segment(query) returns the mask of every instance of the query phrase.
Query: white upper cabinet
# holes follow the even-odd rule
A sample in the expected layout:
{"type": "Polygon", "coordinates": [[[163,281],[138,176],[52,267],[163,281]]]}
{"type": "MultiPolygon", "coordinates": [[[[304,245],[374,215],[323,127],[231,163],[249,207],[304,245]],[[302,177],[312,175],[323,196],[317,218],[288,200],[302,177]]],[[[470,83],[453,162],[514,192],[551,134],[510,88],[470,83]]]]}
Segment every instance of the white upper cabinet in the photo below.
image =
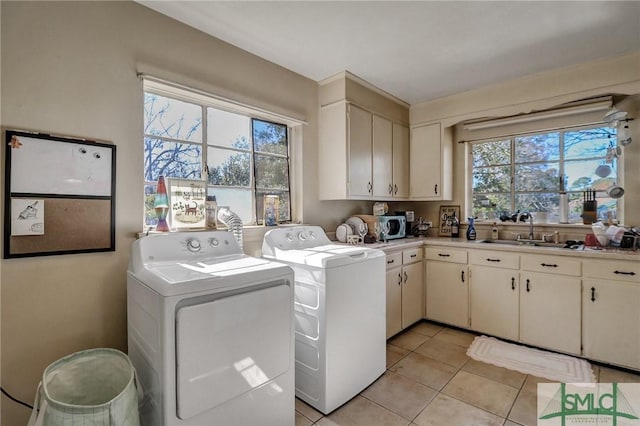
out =
{"type": "Polygon", "coordinates": [[[408,199],[408,183],[409,159],[408,128],[343,100],[320,108],[319,152],[319,199],[329,200],[344,199],[375,200],[408,199]]]}
{"type": "Polygon", "coordinates": [[[392,196],[393,186],[393,162],[392,164],[393,149],[392,122],[384,118],[374,115],[373,118],[373,144],[372,149],[373,153],[372,157],[373,161],[373,196],[377,198],[388,198],[392,196]]]}
{"type": "Polygon", "coordinates": [[[452,138],[447,133],[446,138],[440,123],[436,123],[428,125],[412,128],[410,142],[410,200],[452,200],[452,138]]]}
{"type": "Polygon", "coordinates": [[[393,123],[392,129],[393,147],[393,198],[407,199],[409,195],[409,127],[397,123],[393,123]]]}
{"type": "Polygon", "coordinates": [[[364,110],[352,105],[348,105],[348,117],[347,121],[348,127],[348,156],[347,161],[348,173],[348,193],[350,197],[369,197],[373,195],[372,162],[372,114],[364,110]]]}

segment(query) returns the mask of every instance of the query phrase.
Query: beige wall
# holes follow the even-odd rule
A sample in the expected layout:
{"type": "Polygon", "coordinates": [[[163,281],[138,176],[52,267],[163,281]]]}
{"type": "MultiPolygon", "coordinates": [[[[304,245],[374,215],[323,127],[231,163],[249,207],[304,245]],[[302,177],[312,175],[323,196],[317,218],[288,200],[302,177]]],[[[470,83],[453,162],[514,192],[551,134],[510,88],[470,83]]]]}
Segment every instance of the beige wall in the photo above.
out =
{"type": "MultiPolygon", "coordinates": [[[[301,143],[293,147],[301,160],[296,163],[300,180],[296,188],[301,195],[299,218],[334,229],[337,222],[371,203],[317,202],[317,83],[167,18],[133,2],[19,2],[1,1],[1,124],[4,129],[26,129],[110,141],[117,145],[116,252],[5,260],[1,261],[1,288],[2,385],[18,398],[31,402],[44,367],[60,357],[85,348],[105,346],[126,350],[126,272],[130,245],[141,228],[143,167],[142,145],[142,86],[135,73],[143,72],[279,112],[305,118],[309,124],[302,129],[301,143]]],[[[2,425],[15,426],[26,424],[28,410],[2,397],[2,425]]],[[[260,247],[260,232],[249,236],[249,251],[254,252],[260,247]]]]}

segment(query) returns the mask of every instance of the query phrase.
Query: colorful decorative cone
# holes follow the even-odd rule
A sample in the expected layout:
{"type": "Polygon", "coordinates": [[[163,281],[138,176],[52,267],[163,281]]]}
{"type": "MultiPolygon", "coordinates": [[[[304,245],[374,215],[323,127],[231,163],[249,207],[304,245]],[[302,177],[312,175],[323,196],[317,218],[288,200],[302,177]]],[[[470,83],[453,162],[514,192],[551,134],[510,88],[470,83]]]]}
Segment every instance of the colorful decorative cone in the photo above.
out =
{"type": "Polygon", "coordinates": [[[169,207],[167,192],[165,183],[164,176],[159,176],[157,184],[156,194],[154,203],[154,207],[158,221],[156,227],[156,231],[166,232],[170,231],[170,229],[166,219],[168,213],[169,207]]]}

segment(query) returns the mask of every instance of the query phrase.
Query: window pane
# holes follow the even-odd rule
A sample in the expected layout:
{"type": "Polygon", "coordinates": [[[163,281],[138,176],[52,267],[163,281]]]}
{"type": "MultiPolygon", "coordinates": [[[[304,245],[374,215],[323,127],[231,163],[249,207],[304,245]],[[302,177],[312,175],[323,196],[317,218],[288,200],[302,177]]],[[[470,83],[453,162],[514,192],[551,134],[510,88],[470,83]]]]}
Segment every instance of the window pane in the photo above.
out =
{"type": "Polygon", "coordinates": [[[569,207],[568,218],[570,223],[582,223],[582,218],[583,200],[582,193],[568,193],[569,204],[568,202],[569,207]]]}
{"type": "Polygon", "coordinates": [[[597,197],[598,205],[598,220],[605,220],[608,218],[608,214],[610,214],[612,219],[617,218],[617,200],[606,196],[606,193],[601,194],[599,193],[597,197]]]}
{"type": "Polygon", "coordinates": [[[511,160],[511,143],[509,139],[505,141],[501,141],[473,144],[472,149],[473,167],[478,167],[494,165],[510,164],[511,160]]]}
{"type": "Polygon", "coordinates": [[[216,185],[244,187],[249,187],[251,181],[250,154],[231,150],[215,148],[209,147],[207,153],[207,164],[209,175],[208,180],[209,184],[216,185]]]}
{"type": "Polygon", "coordinates": [[[602,160],[588,160],[584,161],[573,161],[565,163],[565,174],[567,177],[567,190],[582,190],[593,187],[600,190],[604,190],[616,180],[617,173],[615,164],[609,164],[602,160]],[[611,168],[609,176],[601,177],[595,174],[596,169],[600,166],[611,168]]]}
{"type": "Polygon", "coordinates": [[[522,212],[550,212],[556,210],[559,204],[559,194],[556,192],[539,192],[535,193],[516,194],[516,210],[520,210],[522,212]]]}
{"type": "Polygon", "coordinates": [[[156,189],[156,185],[144,185],[144,226],[156,226],[158,221],[154,207],[156,189]]]}
{"type": "Polygon", "coordinates": [[[278,221],[279,223],[286,222],[291,220],[290,213],[290,201],[289,192],[267,191],[256,191],[256,211],[257,221],[259,224],[263,224],[264,204],[264,195],[279,195],[279,202],[278,221]]]}
{"type": "Polygon", "coordinates": [[[250,224],[254,223],[252,203],[252,191],[249,189],[221,188],[208,188],[207,194],[216,196],[216,200],[219,207],[225,206],[229,207],[231,211],[235,213],[242,218],[244,224],[250,224]]]}
{"type": "Polygon", "coordinates": [[[539,134],[515,138],[515,162],[518,163],[555,160],[559,160],[559,133],[550,133],[546,134],[539,134]]]}
{"type": "Polygon", "coordinates": [[[474,216],[482,220],[498,220],[500,212],[511,212],[511,197],[509,193],[505,194],[495,193],[497,194],[474,194],[473,201],[474,208],[473,212],[474,216]]]}
{"type": "Polygon", "coordinates": [[[473,189],[474,193],[509,192],[511,187],[510,166],[502,166],[500,167],[489,167],[477,169],[474,169],[473,174],[473,189]]]}
{"type": "Polygon", "coordinates": [[[228,112],[212,108],[207,108],[207,140],[209,145],[242,149],[250,149],[250,118],[242,115],[228,112]]]}
{"type": "Polygon", "coordinates": [[[558,163],[542,163],[538,164],[515,165],[515,191],[559,191],[559,176],[558,163]]]}
{"type": "Polygon", "coordinates": [[[254,148],[256,152],[263,152],[282,155],[286,156],[288,154],[287,137],[287,127],[283,125],[257,120],[253,120],[253,134],[254,148]]]}
{"type": "Polygon", "coordinates": [[[616,130],[606,127],[592,129],[588,129],[577,131],[565,132],[564,139],[564,151],[565,159],[577,159],[599,157],[605,157],[608,147],[614,143],[616,136],[616,130]]]}
{"type": "Polygon", "coordinates": [[[255,154],[255,159],[256,177],[256,188],[263,189],[289,189],[288,162],[286,158],[268,156],[255,154]]]}
{"type": "Polygon", "coordinates": [[[202,142],[202,110],[200,106],[169,98],[150,93],[144,93],[144,133],[150,135],[196,142],[202,142]]]}
{"type": "Polygon", "coordinates": [[[167,177],[173,177],[189,179],[200,179],[202,175],[202,170],[201,149],[199,145],[164,141],[159,139],[145,138],[145,181],[149,182],[156,181],[160,175],[167,177]]]}

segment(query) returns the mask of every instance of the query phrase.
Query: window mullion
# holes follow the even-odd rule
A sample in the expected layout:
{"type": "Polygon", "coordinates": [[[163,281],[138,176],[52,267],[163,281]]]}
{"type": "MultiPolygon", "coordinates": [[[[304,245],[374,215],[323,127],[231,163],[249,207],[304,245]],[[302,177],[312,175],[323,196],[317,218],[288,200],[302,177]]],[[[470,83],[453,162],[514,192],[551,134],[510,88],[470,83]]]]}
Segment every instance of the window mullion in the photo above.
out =
{"type": "Polygon", "coordinates": [[[511,185],[510,189],[511,207],[511,211],[516,211],[515,185],[516,187],[515,174],[515,148],[516,150],[515,141],[515,137],[510,139],[511,148],[510,152],[511,160],[511,185]]]}
{"type": "Polygon", "coordinates": [[[209,181],[208,164],[208,127],[207,108],[201,104],[202,118],[202,129],[203,127],[202,136],[202,161],[203,179],[208,192],[209,181]]]}

